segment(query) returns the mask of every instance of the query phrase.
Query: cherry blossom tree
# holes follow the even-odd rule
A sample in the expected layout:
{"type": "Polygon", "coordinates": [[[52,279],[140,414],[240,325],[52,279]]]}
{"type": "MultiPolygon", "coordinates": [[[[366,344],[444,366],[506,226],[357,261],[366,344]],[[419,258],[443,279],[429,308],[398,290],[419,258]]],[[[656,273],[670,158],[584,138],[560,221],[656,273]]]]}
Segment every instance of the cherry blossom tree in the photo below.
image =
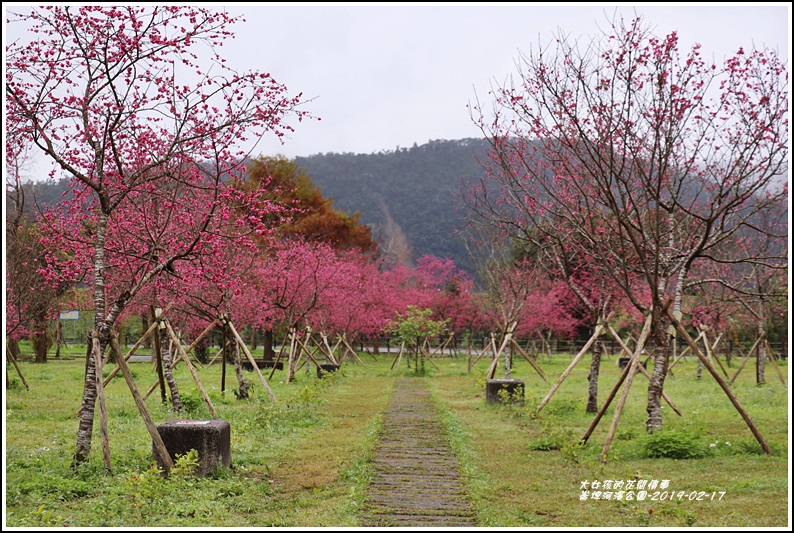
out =
{"type": "Polygon", "coordinates": [[[581,259],[613,281],[635,308],[653,316],[651,335],[654,364],[648,395],[647,431],[662,429],[661,395],[671,350],[665,307],[671,299],[675,314],[681,312],[681,296],[687,276],[696,260],[707,259],[716,247],[744,228],[752,231],[752,218],[787,196],[787,188],[779,184],[787,171],[788,137],[788,94],[786,66],[773,50],[739,50],[718,66],[702,59],[699,45],[680,52],[676,32],[657,38],[640,18],[627,23],[616,19],[604,36],[585,43],[563,35],[519,58],[518,78],[493,90],[493,107],[490,112],[475,104],[471,115],[491,144],[490,159],[483,182],[469,188],[468,204],[493,225],[518,236],[539,230],[549,238],[579,244],[581,259]]]}
{"type": "MultiPolygon", "coordinates": [[[[301,119],[306,113],[297,110],[301,96],[288,96],[285,88],[264,71],[236,72],[217,51],[233,35],[229,28],[238,20],[225,13],[187,6],[59,6],[27,9],[12,16],[9,22],[27,24],[26,38],[7,45],[6,92],[7,119],[27,141],[56,164],[72,181],[73,198],[48,218],[50,233],[45,244],[70,249],[70,261],[53,261],[49,274],[54,278],[90,271],[94,302],[95,328],[103,351],[118,317],[146,286],[161,275],[178,275],[179,263],[200,254],[218,251],[228,244],[213,231],[218,223],[231,215],[231,205],[248,202],[234,183],[239,180],[242,142],[270,133],[279,136],[292,129],[285,121],[290,114],[301,119]]],[[[88,359],[75,463],[86,461],[90,450],[96,390],[93,358],[88,359]]]]}

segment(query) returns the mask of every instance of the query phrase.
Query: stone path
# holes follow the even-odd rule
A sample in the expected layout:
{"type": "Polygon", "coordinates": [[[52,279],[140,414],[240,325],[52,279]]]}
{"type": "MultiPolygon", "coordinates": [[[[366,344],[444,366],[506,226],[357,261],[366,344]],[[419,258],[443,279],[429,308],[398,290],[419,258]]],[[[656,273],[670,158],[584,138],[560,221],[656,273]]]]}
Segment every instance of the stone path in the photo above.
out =
{"type": "Polygon", "coordinates": [[[374,479],[368,488],[362,522],[362,526],[373,527],[395,526],[406,527],[476,527],[474,514],[458,472],[458,460],[448,443],[448,438],[422,379],[402,378],[395,381],[393,394],[384,416],[381,440],[374,450],[374,479]]]}

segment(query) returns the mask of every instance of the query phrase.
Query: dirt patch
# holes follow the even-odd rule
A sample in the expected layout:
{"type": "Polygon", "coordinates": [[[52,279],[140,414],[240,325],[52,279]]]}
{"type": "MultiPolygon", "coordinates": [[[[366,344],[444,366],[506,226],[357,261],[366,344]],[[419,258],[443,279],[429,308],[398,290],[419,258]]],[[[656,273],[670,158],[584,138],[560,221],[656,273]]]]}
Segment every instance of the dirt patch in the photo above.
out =
{"type": "Polygon", "coordinates": [[[422,380],[404,378],[396,380],[390,403],[385,412],[380,441],[374,451],[374,479],[368,488],[362,526],[440,527],[476,527],[473,511],[458,472],[458,460],[450,447],[438,413],[422,380]]]}

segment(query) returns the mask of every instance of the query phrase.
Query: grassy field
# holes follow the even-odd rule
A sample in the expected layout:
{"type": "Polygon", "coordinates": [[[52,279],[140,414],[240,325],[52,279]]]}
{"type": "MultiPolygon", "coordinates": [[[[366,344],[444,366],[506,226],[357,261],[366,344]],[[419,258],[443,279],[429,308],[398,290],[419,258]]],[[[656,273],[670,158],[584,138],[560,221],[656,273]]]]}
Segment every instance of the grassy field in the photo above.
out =
{"type": "MultiPolygon", "coordinates": [[[[106,388],[113,473],[104,472],[97,423],[90,461],[75,472],[69,468],[75,444],[84,365],[81,357],[54,359],[43,365],[19,363],[31,390],[24,390],[12,366],[6,365],[13,387],[5,393],[5,525],[13,527],[69,526],[86,527],[182,526],[201,527],[356,527],[370,474],[369,461],[395,376],[411,375],[408,370],[390,371],[391,357],[362,355],[366,367],[346,362],[341,375],[319,381],[313,372],[300,371],[296,382],[284,385],[281,371],[269,382],[279,400],[274,406],[253,373],[244,373],[255,389],[249,401],[235,398],[233,373],[227,374],[227,392],[221,395],[219,364],[198,371],[221,418],[231,423],[232,468],[201,479],[177,473],[165,479],[152,467],[152,443],[123,379],[117,377],[106,388]]],[[[598,460],[613,413],[611,408],[585,447],[576,444],[593,417],[584,413],[588,359],[583,359],[539,416],[534,409],[549,389],[524,360],[518,360],[513,376],[526,382],[526,405],[486,405],[483,361],[468,375],[465,358],[436,360],[425,378],[450,432],[481,527],[647,526],[782,527],[789,525],[789,394],[770,367],[767,386],[756,387],[752,368],[744,369],[733,389],[776,454],[764,456],[746,425],[710,375],[697,382],[695,361],[679,362],[665,389],[684,414],[681,418],[665,407],[665,430],[649,438],[644,431],[647,379],[637,376],[606,465],[598,460]],[[583,482],[666,480],[669,487],[649,492],[646,500],[581,499],[583,482]]],[[[188,372],[180,364],[176,375],[187,411],[173,414],[153,393],[147,404],[156,423],[174,419],[210,417],[188,372]]],[[[539,361],[551,384],[564,371],[571,359],[565,354],[539,361]]],[[[602,401],[618,376],[615,357],[604,362],[600,383],[602,401]]],[[[139,388],[145,390],[156,380],[151,363],[131,363],[139,388]]]]}

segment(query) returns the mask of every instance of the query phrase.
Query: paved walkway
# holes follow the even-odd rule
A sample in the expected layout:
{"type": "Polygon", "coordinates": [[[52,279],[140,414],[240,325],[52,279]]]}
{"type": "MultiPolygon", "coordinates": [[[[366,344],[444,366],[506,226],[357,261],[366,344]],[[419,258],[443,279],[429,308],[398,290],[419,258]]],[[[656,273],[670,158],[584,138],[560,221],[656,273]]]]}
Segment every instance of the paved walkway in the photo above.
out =
{"type": "Polygon", "coordinates": [[[441,527],[457,527],[476,526],[473,512],[458,472],[458,460],[448,443],[448,439],[437,411],[431,400],[423,380],[414,378],[402,378],[395,381],[393,394],[384,416],[381,440],[374,450],[374,478],[368,489],[362,522],[362,526],[441,527]]]}

